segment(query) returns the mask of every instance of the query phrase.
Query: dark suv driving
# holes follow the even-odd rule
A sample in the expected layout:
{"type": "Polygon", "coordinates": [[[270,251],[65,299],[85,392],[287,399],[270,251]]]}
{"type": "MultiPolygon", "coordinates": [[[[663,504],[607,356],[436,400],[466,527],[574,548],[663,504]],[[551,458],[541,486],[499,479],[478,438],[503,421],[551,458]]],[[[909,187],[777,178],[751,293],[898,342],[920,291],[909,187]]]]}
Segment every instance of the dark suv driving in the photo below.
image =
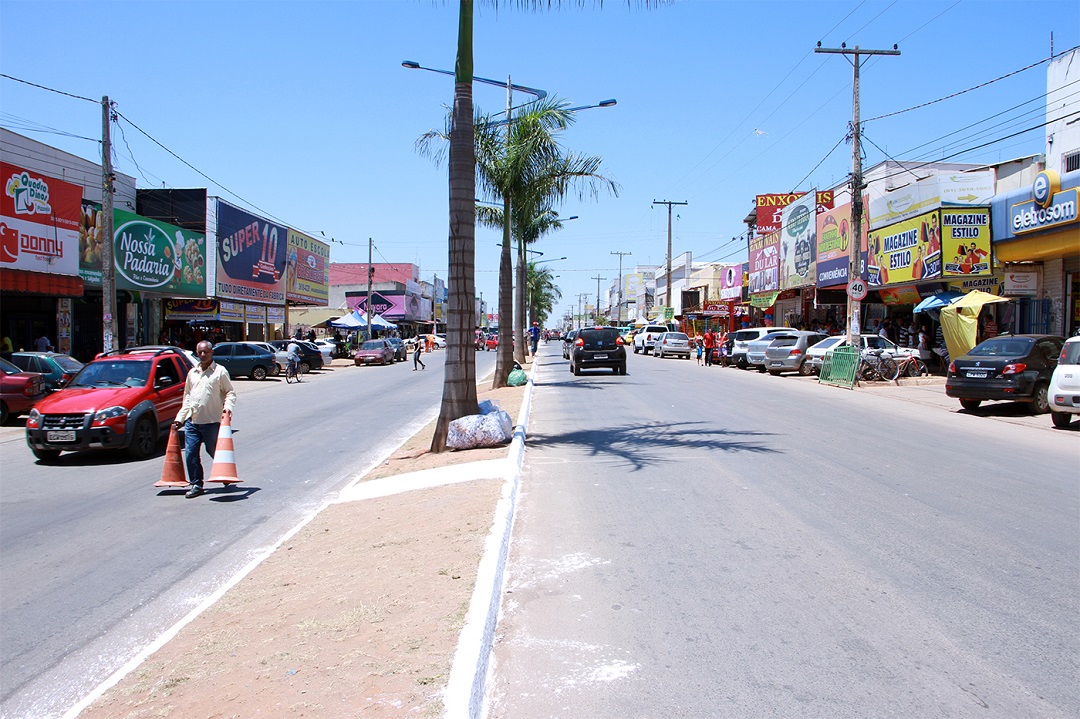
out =
{"type": "Polygon", "coordinates": [[[573,342],[570,359],[572,373],[577,376],[582,369],[601,368],[611,368],[617,374],[626,375],[626,355],[625,344],[617,327],[594,327],[579,330],[573,342]]]}

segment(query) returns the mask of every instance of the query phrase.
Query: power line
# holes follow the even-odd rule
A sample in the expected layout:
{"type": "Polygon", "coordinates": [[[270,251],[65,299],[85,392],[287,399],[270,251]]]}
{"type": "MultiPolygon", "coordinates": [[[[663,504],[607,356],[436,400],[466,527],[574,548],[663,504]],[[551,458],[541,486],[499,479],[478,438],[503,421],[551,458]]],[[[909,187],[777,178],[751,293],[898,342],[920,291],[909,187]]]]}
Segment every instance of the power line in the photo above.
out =
{"type": "Polygon", "coordinates": [[[89,102],[100,105],[100,101],[59,90],[42,85],[1,73],[0,72],[0,77],[58,94],[72,98],[89,102]]]}

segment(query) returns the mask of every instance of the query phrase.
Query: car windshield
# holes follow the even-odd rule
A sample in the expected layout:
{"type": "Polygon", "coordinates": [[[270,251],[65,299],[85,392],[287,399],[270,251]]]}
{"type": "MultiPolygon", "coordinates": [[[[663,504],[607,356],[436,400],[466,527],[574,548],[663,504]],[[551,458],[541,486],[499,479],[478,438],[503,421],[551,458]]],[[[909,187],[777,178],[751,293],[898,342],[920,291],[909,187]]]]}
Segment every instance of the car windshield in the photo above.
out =
{"type": "Polygon", "coordinates": [[[1067,342],[1062,353],[1062,357],[1059,363],[1073,365],[1080,364],[1080,342],[1067,342]]]}
{"type": "Polygon", "coordinates": [[[673,340],[689,340],[688,336],[684,333],[678,332],[672,332],[668,333],[666,339],[673,340]]]}
{"type": "Polygon", "coordinates": [[[367,341],[363,344],[361,349],[366,350],[380,350],[384,348],[384,343],[380,340],[371,340],[367,341]]]}
{"type": "Polygon", "coordinates": [[[758,339],[759,333],[755,331],[739,331],[734,334],[734,339],[741,342],[750,341],[758,339]]]}
{"type": "Polygon", "coordinates": [[[150,362],[143,360],[99,360],[86,365],[72,381],[69,386],[73,387],[118,386],[127,386],[132,387],[145,385],[149,374],[150,362]]]}
{"type": "Polygon", "coordinates": [[[1030,338],[1016,337],[1001,337],[987,340],[973,348],[968,354],[977,357],[1017,357],[1027,355],[1034,340],[1030,338]]]}
{"type": "Polygon", "coordinates": [[[842,337],[832,337],[823,340],[817,344],[813,345],[812,349],[817,349],[821,350],[828,349],[846,340],[842,337]]]}

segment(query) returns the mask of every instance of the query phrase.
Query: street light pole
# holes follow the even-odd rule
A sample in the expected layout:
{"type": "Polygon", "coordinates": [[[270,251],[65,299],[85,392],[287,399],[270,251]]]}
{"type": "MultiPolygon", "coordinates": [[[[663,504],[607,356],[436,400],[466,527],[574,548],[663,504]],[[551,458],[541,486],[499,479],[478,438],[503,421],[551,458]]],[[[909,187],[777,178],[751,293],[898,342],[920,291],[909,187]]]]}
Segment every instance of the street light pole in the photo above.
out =
{"type": "Polygon", "coordinates": [[[613,251],[609,254],[618,255],[619,257],[619,268],[617,294],[618,300],[616,322],[617,326],[622,326],[621,308],[623,303],[622,288],[622,257],[632,255],[632,252],[613,251]]]}

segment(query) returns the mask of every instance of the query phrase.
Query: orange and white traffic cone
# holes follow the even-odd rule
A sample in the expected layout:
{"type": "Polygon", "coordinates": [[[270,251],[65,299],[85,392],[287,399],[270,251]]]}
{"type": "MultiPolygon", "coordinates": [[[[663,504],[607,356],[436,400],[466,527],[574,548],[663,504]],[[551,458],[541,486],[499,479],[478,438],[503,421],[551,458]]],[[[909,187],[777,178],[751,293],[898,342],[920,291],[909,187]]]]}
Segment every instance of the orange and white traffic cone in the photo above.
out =
{"type": "Polygon", "coordinates": [[[153,487],[187,487],[188,483],[185,473],[178,431],[175,426],[171,426],[161,478],[153,487]]]}
{"type": "Polygon", "coordinates": [[[235,484],[241,482],[237,475],[230,418],[228,414],[223,414],[215,449],[214,460],[210,474],[206,481],[227,484],[235,484]]]}

